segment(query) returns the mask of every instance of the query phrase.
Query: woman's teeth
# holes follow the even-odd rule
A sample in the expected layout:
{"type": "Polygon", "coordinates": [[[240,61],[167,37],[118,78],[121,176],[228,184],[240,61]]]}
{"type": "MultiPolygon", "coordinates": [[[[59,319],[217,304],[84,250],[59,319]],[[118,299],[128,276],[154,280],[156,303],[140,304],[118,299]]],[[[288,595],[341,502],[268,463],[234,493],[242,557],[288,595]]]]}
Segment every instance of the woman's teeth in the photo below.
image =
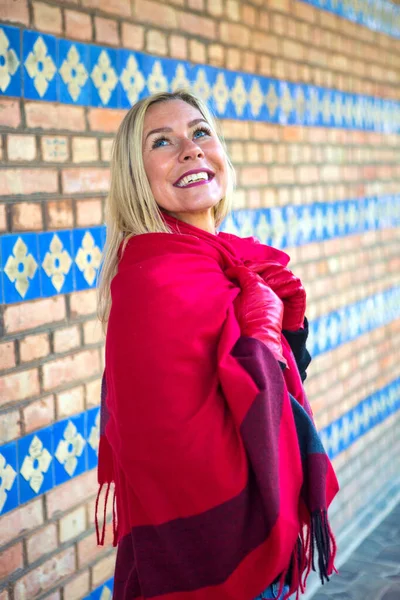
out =
{"type": "Polygon", "coordinates": [[[205,172],[201,172],[193,174],[184,177],[180,180],[179,181],[176,185],[180,187],[184,187],[190,184],[191,183],[201,180],[208,180],[208,174],[205,172]]]}

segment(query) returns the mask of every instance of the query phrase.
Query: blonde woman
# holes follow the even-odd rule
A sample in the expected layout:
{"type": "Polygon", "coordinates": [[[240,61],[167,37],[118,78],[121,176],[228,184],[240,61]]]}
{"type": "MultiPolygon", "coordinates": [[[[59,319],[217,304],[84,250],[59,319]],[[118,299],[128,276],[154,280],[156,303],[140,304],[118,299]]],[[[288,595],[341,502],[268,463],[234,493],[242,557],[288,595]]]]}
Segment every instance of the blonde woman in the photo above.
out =
{"type": "MultiPolygon", "coordinates": [[[[115,139],[111,169],[111,186],[107,209],[107,239],[99,293],[99,315],[106,329],[106,366],[103,381],[101,432],[98,473],[100,488],[106,487],[105,513],[110,484],[114,482],[114,544],[118,546],[114,583],[115,600],[253,600],[257,598],[285,598],[303,589],[306,576],[315,562],[323,582],[332,572],[336,545],[327,521],[327,508],[337,491],[337,481],[317,434],[302,385],[309,359],[305,346],[307,332],[305,292],[301,283],[287,268],[288,256],[251,238],[243,239],[217,231],[230,209],[235,175],[212,116],[203,102],[187,91],[154,95],[139,102],[126,114],[115,139]]],[[[98,532],[99,544],[104,543],[104,526],[98,532]]]]}

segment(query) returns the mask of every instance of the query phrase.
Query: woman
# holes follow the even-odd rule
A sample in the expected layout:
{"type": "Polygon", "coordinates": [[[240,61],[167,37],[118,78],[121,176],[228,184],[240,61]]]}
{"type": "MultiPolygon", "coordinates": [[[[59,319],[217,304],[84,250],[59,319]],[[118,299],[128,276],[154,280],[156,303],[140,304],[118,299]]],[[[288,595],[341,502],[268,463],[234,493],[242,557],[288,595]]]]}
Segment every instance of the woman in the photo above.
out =
{"type": "MultiPolygon", "coordinates": [[[[148,598],[170,600],[252,600],[256,598],[286,598],[304,588],[305,579],[314,562],[314,547],[318,549],[318,569],[323,582],[332,573],[335,548],[325,512],[337,490],[336,478],[316,432],[302,386],[309,359],[306,349],[305,293],[300,281],[287,269],[288,255],[255,241],[217,232],[218,226],[230,210],[234,173],[209,110],[198,98],[182,90],[173,94],[162,93],[140,101],[127,113],[116,136],[112,160],[105,255],[100,286],[100,316],[107,329],[105,375],[103,379],[101,432],[98,473],[100,486],[107,484],[105,507],[111,482],[115,482],[114,541],[118,546],[114,583],[114,599],[148,598]]],[[[98,543],[104,543],[104,527],[98,543]]]]}

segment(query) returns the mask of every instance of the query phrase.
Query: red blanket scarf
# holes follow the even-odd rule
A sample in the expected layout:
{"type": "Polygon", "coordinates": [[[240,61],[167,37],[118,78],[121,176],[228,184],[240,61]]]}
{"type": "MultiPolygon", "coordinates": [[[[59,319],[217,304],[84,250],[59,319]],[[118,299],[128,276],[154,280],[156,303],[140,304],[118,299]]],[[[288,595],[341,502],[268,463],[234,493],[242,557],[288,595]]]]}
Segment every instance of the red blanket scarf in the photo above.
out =
{"type": "MultiPolygon", "coordinates": [[[[114,582],[114,599],[195,600],[252,600],[278,578],[290,580],[290,594],[303,588],[305,578],[314,562],[314,548],[318,549],[318,568],[323,581],[332,572],[335,547],[327,519],[327,508],[338,489],[336,478],[316,432],[290,346],[283,340],[284,354],[289,367],[283,374],[277,360],[262,342],[241,335],[232,304],[240,289],[223,274],[229,266],[272,259],[287,263],[289,258],[284,253],[260,244],[221,233],[215,236],[166,216],[166,221],[177,234],[148,234],[134,237],[128,243],[111,286],[112,308],[107,332],[98,474],[100,485],[115,483],[116,510],[114,543],[119,542],[114,582]]],[[[104,529],[99,541],[104,543],[104,529]]]]}

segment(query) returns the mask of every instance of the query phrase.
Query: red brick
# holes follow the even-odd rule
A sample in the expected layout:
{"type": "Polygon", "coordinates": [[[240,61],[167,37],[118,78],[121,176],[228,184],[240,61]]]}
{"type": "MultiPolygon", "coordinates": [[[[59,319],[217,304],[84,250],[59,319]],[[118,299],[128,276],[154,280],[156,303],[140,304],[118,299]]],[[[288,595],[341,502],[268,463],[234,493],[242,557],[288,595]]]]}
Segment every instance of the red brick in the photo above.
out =
{"type": "Polygon", "coordinates": [[[213,19],[202,17],[184,12],[177,12],[178,22],[178,29],[192,35],[213,40],[217,39],[216,23],[213,19]]]}
{"type": "Polygon", "coordinates": [[[97,350],[87,350],[69,356],[45,363],[43,366],[43,387],[46,390],[61,386],[66,383],[71,383],[77,380],[86,378],[99,373],[100,369],[99,355],[97,350]]]}
{"type": "Polygon", "coordinates": [[[200,11],[204,11],[204,0],[188,0],[188,5],[190,9],[200,11]]]}
{"type": "Polygon", "coordinates": [[[185,37],[178,35],[171,35],[169,39],[170,56],[177,59],[186,59],[188,55],[187,40],[185,37]]]}
{"type": "Polygon", "coordinates": [[[2,126],[16,128],[21,124],[21,118],[19,101],[15,99],[0,98],[0,125],[2,126]]]}
{"type": "Polygon", "coordinates": [[[294,183],[294,168],[287,166],[272,166],[269,171],[270,177],[270,182],[274,184],[278,184],[294,183]]]}
{"type": "Polygon", "coordinates": [[[64,193],[104,192],[108,191],[109,181],[109,169],[104,167],[94,168],[76,168],[64,169],[62,173],[62,188],[64,193]]]}
{"type": "Polygon", "coordinates": [[[7,215],[6,206],[3,204],[1,204],[0,207],[0,231],[6,231],[7,227],[7,215]]]}
{"type": "Polygon", "coordinates": [[[19,411],[9,411],[11,412],[2,413],[0,420],[0,444],[3,444],[7,442],[18,438],[21,434],[21,421],[19,411]]]}
{"type": "Polygon", "coordinates": [[[52,518],[56,515],[71,509],[85,501],[91,496],[97,495],[97,479],[95,469],[73,478],[73,479],[49,491],[46,495],[46,501],[48,518],[52,518]]]}
{"type": "Polygon", "coordinates": [[[61,136],[42,136],[41,141],[41,147],[43,160],[46,162],[65,162],[69,157],[69,151],[68,146],[67,137],[61,136]]]}
{"type": "Polygon", "coordinates": [[[114,571],[115,567],[115,554],[113,553],[108,556],[102,559],[98,562],[92,567],[92,583],[95,587],[99,585],[104,581],[108,579],[113,576],[114,571]]]}
{"type": "Polygon", "coordinates": [[[130,2],[126,0],[82,0],[82,6],[89,8],[94,8],[117,15],[124,16],[131,16],[130,2]]]}
{"type": "Polygon", "coordinates": [[[118,25],[117,21],[100,17],[95,17],[95,38],[96,42],[100,42],[106,43],[112,45],[119,45],[119,36],[118,25]]]}
{"type": "Polygon", "coordinates": [[[48,335],[45,333],[39,333],[41,334],[31,335],[25,338],[20,341],[20,353],[21,361],[24,362],[32,361],[46,356],[49,354],[50,350],[48,335]]]}
{"type": "Polygon", "coordinates": [[[241,52],[239,49],[235,48],[227,48],[226,53],[226,67],[230,70],[237,70],[241,68],[241,52]]]}
{"type": "Polygon", "coordinates": [[[41,428],[53,422],[54,420],[54,396],[48,396],[29,404],[26,408],[22,409],[23,419],[25,426],[25,433],[41,428]]]}
{"type": "Polygon", "coordinates": [[[57,527],[55,523],[52,523],[43,528],[28,538],[26,542],[28,563],[31,564],[43,556],[53,552],[58,547],[57,532],[57,527]]]}
{"type": "Polygon", "coordinates": [[[42,230],[43,226],[42,207],[41,203],[35,202],[22,202],[11,205],[11,211],[12,231],[25,231],[42,230]]]}
{"type": "Polygon", "coordinates": [[[300,3],[294,2],[293,5],[293,14],[300,19],[307,21],[311,23],[315,23],[317,19],[317,15],[320,11],[313,7],[305,3],[301,2],[300,3]]]}
{"type": "Polygon", "coordinates": [[[240,6],[238,0],[226,0],[226,12],[229,19],[235,21],[239,21],[240,19],[240,6]]]}
{"type": "Polygon", "coordinates": [[[46,324],[65,320],[66,315],[65,306],[65,301],[63,297],[59,296],[46,299],[6,306],[4,310],[4,319],[5,331],[8,333],[14,333],[37,327],[46,324]]]}
{"type": "Polygon", "coordinates": [[[136,0],[134,12],[135,21],[157,25],[164,28],[172,29],[176,29],[178,23],[176,10],[165,3],[155,2],[148,0],[136,0]]]}
{"type": "Polygon", "coordinates": [[[84,338],[84,344],[86,345],[91,344],[95,344],[104,341],[102,329],[102,325],[98,319],[96,319],[85,322],[83,326],[84,338]]]}
{"type": "Polygon", "coordinates": [[[70,600],[80,600],[85,595],[89,593],[90,586],[89,575],[89,571],[87,570],[77,576],[64,586],[64,598],[70,600]]]}
{"type": "Polygon", "coordinates": [[[36,141],[35,136],[31,135],[7,135],[7,147],[8,159],[11,161],[33,161],[36,157],[36,141]]]}
{"type": "Polygon", "coordinates": [[[17,581],[14,590],[14,594],[15,600],[22,600],[28,597],[34,597],[54,586],[58,582],[65,577],[74,573],[75,567],[75,549],[71,547],[59,553],[51,558],[43,564],[33,570],[17,581]]]}
{"type": "Polygon", "coordinates": [[[96,290],[84,290],[86,291],[77,292],[70,294],[70,300],[71,318],[78,318],[82,316],[91,315],[96,313],[97,307],[97,294],[96,290]]]}
{"type": "Polygon", "coordinates": [[[16,365],[15,354],[14,341],[4,342],[4,343],[0,344],[0,370],[12,368],[16,365]]]}
{"type": "Polygon", "coordinates": [[[62,33],[62,18],[61,9],[41,2],[33,2],[34,26],[40,31],[58,34],[62,33]]]}
{"type": "Polygon", "coordinates": [[[202,64],[206,63],[206,45],[201,42],[195,39],[191,39],[189,42],[189,52],[190,60],[193,62],[202,64]]]}
{"type": "Polygon", "coordinates": [[[168,52],[167,43],[167,35],[157,30],[152,30],[146,31],[146,44],[145,48],[147,53],[154,54],[165,56],[168,52]]]}
{"type": "MultiPolygon", "coordinates": [[[[78,542],[77,547],[78,562],[79,568],[92,562],[104,553],[104,549],[97,545],[96,533],[92,533],[84,538],[78,542]]],[[[109,528],[110,527],[106,528],[106,534],[109,528]]]]}
{"type": "Polygon", "coordinates": [[[99,108],[88,109],[88,116],[89,126],[92,131],[98,131],[108,133],[112,133],[116,132],[126,113],[126,111],[122,110],[99,108]]]}
{"type": "Polygon", "coordinates": [[[76,200],[76,223],[78,227],[93,225],[97,225],[102,224],[103,220],[102,211],[102,201],[99,199],[87,199],[83,200],[76,200]]]}
{"type": "Polygon", "coordinates": [[[208,59],[209,57],[208,63],[215,66],[223,66],[225,62],[225,49],[222,45],[218,44],[210,44],[208,47],[208,59]]]}
{"type": "Polygon", "coordinates": [[[7,21],[15,23],[21,23],[25,25],[29,25],[29,15],[28,4],[27,0],[7,1],[3,1],[1,5],[1,12],[0,17],[2,21],[7,21]]]}
{"type": "Polygon", "coordinates": [[[0,172],[0,195],[28,194],[37,193],[52,193],[58,191],[58,181],[57,172],[53,169],[36,169],[17,168],[13,169],[2,169],[0,172]]]}
{"type": "Polygon", "coordinates": [[[62,229],[72,227],[74,223],[73,201],[69,199],[59,200],[61,199],[47,202],[45,206],[47,225],[49,229],[56,229],[60,228],[62,229]]]}
{"type": "Polygon", "coordinates": [[[57,416],[59,419],[75,414],[82,412],[85,408],[84,395],[84,390],[83,386],[79,386],[58,394],[57,395],[57,416]]]}
{"type": "Polygon", "coordinates": [[[7,590],[4,589],[4,590],[0,592],[0,600],[9,600],[9,598],[10,598],[8,593],[7,590]]]}
{"type": "Polygon", "coordinates": [[[87,408],[91,407],[98,406],[100,402],[101,390],[101,378],[85,384],[86,396],[86,402],[87,408]]]}
{"type": "Polygon", "coordinates": [[[282,12],[289,12],[290,10],[290,0],[267,0],[266,4],[269,10],[276,10],[282,12]]]}
{"type": "Polygon", "coordinates": [[[242,4],[241,15],[241,21],[247,25],[251,27],[255,27],[258,22],[257,20],[258,16],[256,9],[250,5],[244,4],[243,6],[242,4]]]}
{"type": "Polygon", "coordinates": [[[43,524],[44,520],[43,516],[42,499],[38,498],[6,514],[1,517],[0,538],[0,545],[4,545],[13,539],[28,531],[30,531],[43,524]]]}
{"type": "Polygon", "coordinates": [[[98,161],[99,157],[98,146],[98,142],[96,138],[86,137],[74,137],[72,140],[72,158],[74,163],[91,162],[98,161]]]}
{"type": "Polygon", "coordinates": [[[113,139],[105,138],[101,140],[101,160],[104,161],[108,162],[111,160],[111,156],[113,144],[113,139]]]}
{"type": "Polygon", "coordinates": [[[228,120],[226,119],[221,123],[224,136],[226,140],[233,139],[243,139],[247,140],[250,136],[250,130],[249,123],[244,121],[228,120]]]}
{"type": "Polygon", "coordinates": [[[53,342],[54,352],[59,353],[68,351],[74,349],[80,345],[80,331],[78,325],[56,330],[54,333],[53,342]]]}
{"type": "Polygon", "coordinates": [[[224,8],[223,4],[223,0],[207,0],[207,10],[211,15],[216,16],[221,16],[223,13],[224,8]]]}
{"type": "Polygon", "coordinates": [[[37,369],[32,369],[30,370],[22,371],[0,377],[0,405],[25,399],[35,395],[39,393],[39,381],[37,369]]]}
{"type": "Polygon", "coordinates": [[[92,31],[92,21],[90,15],[80,12],[72,10],[64,10],[65,20],[65,34],[67,37],[86,41],[91,41],[93,36],[92,31]]]}
{"type": "Polygon", "coordinates": [[[6,550],[0,553],[0,579],[4,579],[9,576],[17,570],[23,568],[23,555],[22,542],[19,542],[6,550]]]}
{"type": "Polygon", "coordinates": [[[84,108],[77,106],[71,106],[64,104],[54,104],[47,102],[43,103],[35,102],[25,102],[25,111],[27,126],[28,128],[57,129],[75,131],[81,131],[86,129],[84,108]]]}
{"type": "Polygon", "coordinates": [[[59,522],[60,542],[63,543],[77,537],[86,530],[87,526],[86,521],[86,513],[85,506],[82,505],[62,518],[61,518],[59,522]]]}
{"type": "Polygon", "coordinates": [[[241,47],[248,47],[250,42],[250,31],[247,27],[240,24],[236,24],[225,22],[221,22],[220,27],[220,38],[222,42],[229,43],[241,47]]]}
{"type": "Polygon", "coordinates": [[[240,179],[243,186],[247,186],[264,185],[270,183],[269,171],[264,167],[243,167],[241,170],[241,174],[240,179]]]}
{"type": "Polygon", "coordinates": [[[122,43],[123,47],[135,50],[142,50],[144,47],[144,27],[138,25],[134,25],[130,23],[122,23],[122,43]]]}

